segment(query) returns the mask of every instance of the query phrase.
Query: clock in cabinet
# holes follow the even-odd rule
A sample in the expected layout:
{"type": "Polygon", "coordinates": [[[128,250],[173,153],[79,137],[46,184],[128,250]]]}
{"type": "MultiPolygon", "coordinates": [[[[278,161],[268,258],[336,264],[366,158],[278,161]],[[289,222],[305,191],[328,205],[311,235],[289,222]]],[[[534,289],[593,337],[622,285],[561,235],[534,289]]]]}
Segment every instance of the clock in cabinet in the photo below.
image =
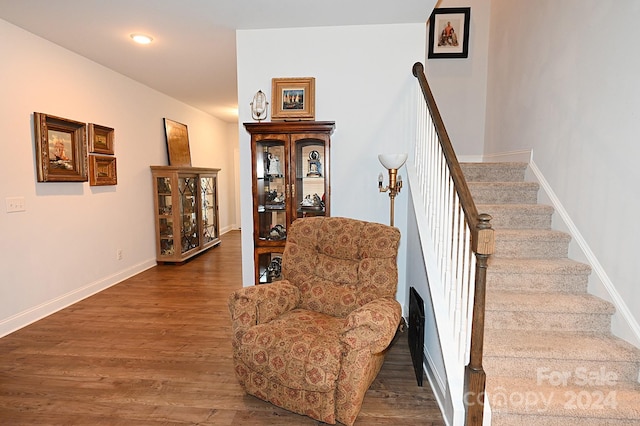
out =
{"type": "Polygon", "coordinates": [[[278,122],[244,123],[245,128],[251,134],[253,215],[254,262],[256,284],[268,283],[280,279],[279,263],[285,245],[288,226],[297,218],[320,215],[330,216],[330,140],[335,127],[335,122],[298,121],[292,122],[278,122]]]}
{"type": "Polygon", "coordinates": [[[181,262],[199,253],[220,243],[218,205],[217,174],[220,169],[192,167],[151,166],[153,181],[155,212],[156,244],[156,254],[158,262],[181,262]]]}

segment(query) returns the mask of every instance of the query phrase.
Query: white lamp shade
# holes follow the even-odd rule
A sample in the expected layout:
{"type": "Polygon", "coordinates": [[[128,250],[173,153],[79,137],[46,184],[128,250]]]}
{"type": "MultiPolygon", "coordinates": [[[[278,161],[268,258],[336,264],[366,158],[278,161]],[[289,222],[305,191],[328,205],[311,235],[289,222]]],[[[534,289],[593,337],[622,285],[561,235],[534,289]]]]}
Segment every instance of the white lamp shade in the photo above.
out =
{"type": "Polygon", "coordinates": [[[385,168],[390,169],[398,169],[403,166],[407,159],[408,154],[404,153],[405,154],[378,154],[378,158],[380,162],[385,168]]]}

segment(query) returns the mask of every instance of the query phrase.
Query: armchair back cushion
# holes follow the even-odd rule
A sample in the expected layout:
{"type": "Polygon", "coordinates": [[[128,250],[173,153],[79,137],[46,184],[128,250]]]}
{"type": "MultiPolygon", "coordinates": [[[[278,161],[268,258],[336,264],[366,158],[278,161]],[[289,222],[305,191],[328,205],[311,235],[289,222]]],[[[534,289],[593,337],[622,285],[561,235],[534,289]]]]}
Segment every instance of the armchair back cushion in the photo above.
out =
{"type": "Polygon", "coordinates": [[[337,317],[344,318],[352,311],[376,299],[383,297],[395,297],[397,282],[397,254],[400,236],[399,231],[395,228],[380,224],[336,217],[316,217],[294,221],[289,227],[286,247],[284,252],[282,270],[283,278],[299,288],[301,296],[299,307],[337,317]]]}

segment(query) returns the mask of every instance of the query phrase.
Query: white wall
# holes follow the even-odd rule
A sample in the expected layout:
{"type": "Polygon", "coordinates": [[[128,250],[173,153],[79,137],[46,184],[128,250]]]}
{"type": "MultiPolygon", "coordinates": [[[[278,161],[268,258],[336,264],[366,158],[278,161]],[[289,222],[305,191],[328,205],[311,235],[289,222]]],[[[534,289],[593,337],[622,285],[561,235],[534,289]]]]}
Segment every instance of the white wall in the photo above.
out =
{"type": "MultiPolygon", "coordinates": [[[[638,185],[640,181],[640,168],[635,163],[640,157],[639,129],[640,101],[640,56],[636,53],[640,37],[637,28],[640,17],[640,2],[633,0],[606,2],[595,0],[566,0],[561,2],[550,0],[492,0],[491,35],[485,152],[489,154],[533,149],[533,159],[602,267],[598,272],[604,283],[614,286],[637,324],[640,319],[640,287],[638,283],[637,238],[640,234],[638,185]]],[[[634,337],[623,330],[625,325],[619,315],[614,320],[613,331],[633,342],[634,337]]],[[[590,290],[606,298],[607,291],[591,281],[590,290]]]]}
{"type": "MultiPolygon", "coordinates": [[[[344,216],[389,224],[389,197],[377,191],[377,176],[383,169],[377,158],[378,153],[407,152],[410,145],[415,113],[411,102],[416,83],[410,68],[417,61],[424,61],[425,43],[425,24],[411,24],[308,28],[273,30],[244,30],[237,33],[238,78],[242,211],[242,228],[252,230],[250,137],[241,124],[246,121],[251,121],[249,103],[257,90],[261,89],[270,96],[272,77],[301,77],[312,76],[316,78],[316,119],[337,122],[331,148],[332,216],[344,216]]],[[[243,275],[245,286],[253,283],[252,233],[243,232],[243,275]]],[[[396,199],[396,226],[405,232],[407,198],[401,193],[396,199]]],[[[398,298],[403,304],[405,299],[404,278],[405,255],[403,242],[399,262],[401,272],[398,298]]],[[[425,8],[425,22],[430,11],[425,8]]]]}
{"type": "Polygon", "coordinates": [[[155,264],[155,243],[150,166],[167,164],[162,117],[167,117],[188,125],[194,165],[223,168],[220,177],[220,205],[221,227],[229,230],[235,223],[233,152],[237,139],[237,128],[159,93],[8,23],[0,19],[0,39],[7,41],[0,44],[0,122],[3,165],[0,170],[0,336],[12,331],[155,264]],[[117,186],[91,187],[88,183],[37,183],[33,131],[33,112],[40,112],[83,122],[90,122],[114,128],[118,179],[117,186]],[[26,212],[5,213],[5,197],[25,197],[26,212]],[[116,261],[116,249],[123,249],[124,260],[116,261]]]}
{"type": "Polygon", "coordinates": [[[451,140],[458,156],[478,157],[482,155],[484,146],[486,95],[489,37],[489,24],[491,5],[491,0],[440,0],[436,6],[438,8],[470,7],[469,58],[441,59],[428,59],[425,64],[425,73],[451,140]]]}

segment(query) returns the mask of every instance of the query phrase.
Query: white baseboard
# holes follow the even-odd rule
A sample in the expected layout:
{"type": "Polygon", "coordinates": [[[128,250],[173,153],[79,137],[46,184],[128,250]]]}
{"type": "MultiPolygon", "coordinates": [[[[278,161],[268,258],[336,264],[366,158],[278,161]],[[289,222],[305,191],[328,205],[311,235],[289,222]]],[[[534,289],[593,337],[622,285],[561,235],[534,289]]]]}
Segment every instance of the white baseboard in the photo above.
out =
{"type": "Polygon", "coordinates": [[[532,150],[522,150],[520,151],[514,151],[502,153],[485,155],[482,156],[482,162],[523,162],[530,163],[532,159],[532,150]]]}
{"type": "Polygon", "coordinates": [[[438,405],[445,421],[446,425],[452,425],[453,421],[453,413],[450,413],[451,409],[447,409],[447,385],[440,375],[438,374],[437,370],[432,367],[434,363],[425,347],[423,350],[424,354],[424,361],[423,366],[425,374],[433,392],[438,405]]]}
{"type": "Polygon", "coordinates": [[[464,155],[458,156],[458,160],[460,163],[469,162],[522,162],[529,163],[531,159],[532,155],[532,150],[523,150],[521,151],[516,151],[496,154],[482,155],[464,155]]]}
{"type": "Polygon", "coordinates": [[[240,230],[240,228],[234,224],[220,229],[220,234],[223,235],[231,231],[240,230]]]}
{"type": "Polygon", "coordinates": [[[440,405],[446,398],[447,383],[438,372],[437,370],[433,368],[434,362],[427,348],[423,348],[424,363],[423,367],[436,396],[440,405]]]}
{"type": "Polygon", "coordinates": [[[3,337],[15,331],[54,313],[125,280],[156,265],[155,258],[143,262],[110,276],[106,277],[80,288],[31,308],[0,321],[0,337],[3,337]]]}
{"type": "Polygon", "coordinates": [[[481,156],[470,155],[464,156],[466,155],[462,155],[457,157],[458,161],[461,163],[470,163],[483,162],[483,157],[481,156]]]}

